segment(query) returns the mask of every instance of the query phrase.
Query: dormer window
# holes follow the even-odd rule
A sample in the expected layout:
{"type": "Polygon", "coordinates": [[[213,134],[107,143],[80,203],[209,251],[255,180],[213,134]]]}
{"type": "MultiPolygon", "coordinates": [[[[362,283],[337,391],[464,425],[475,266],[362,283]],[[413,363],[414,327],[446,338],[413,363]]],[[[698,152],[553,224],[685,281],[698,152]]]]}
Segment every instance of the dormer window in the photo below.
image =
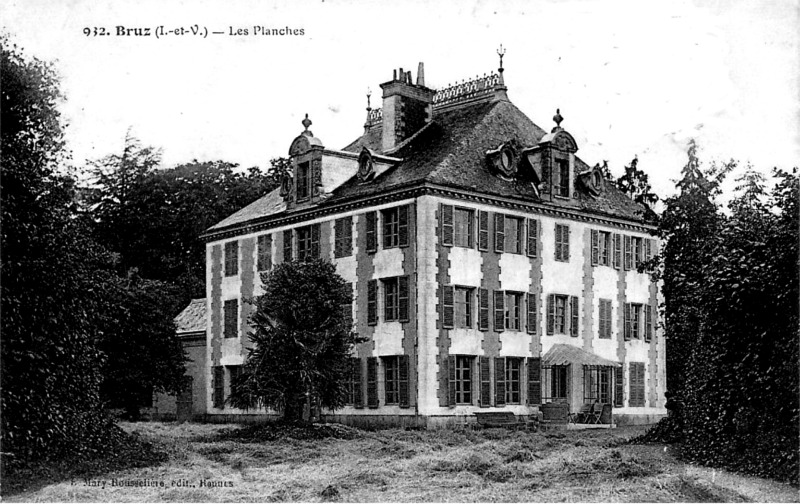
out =
{"type": "Polygon", "coordinates": [[[569,160],[561,158],[556,158],[554,163],[553,184],[553,194],[556,196],[569,197],[569,185],[570,181],[569,166],[569,160]]]}
{"type": "Polygon", "coordinates": [[[307,199],[310,195],[311,176],[310,175],[310,165],[308,161],[297,165],[297,200],[299,201],[307,199]]]}

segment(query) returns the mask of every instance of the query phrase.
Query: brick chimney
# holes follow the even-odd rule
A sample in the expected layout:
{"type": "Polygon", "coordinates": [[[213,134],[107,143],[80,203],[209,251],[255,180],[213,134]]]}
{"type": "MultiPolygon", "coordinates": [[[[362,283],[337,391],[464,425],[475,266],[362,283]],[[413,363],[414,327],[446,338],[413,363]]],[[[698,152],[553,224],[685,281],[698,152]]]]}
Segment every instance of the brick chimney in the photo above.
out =
{"type": "Polygon", "coordinates": [[[435,91],[426,87],[424,83],[424,68],[423,63],[419,63],[417,79],[417,84],[413,84],[411,72],[406,72],[401,68],[393,71],[393,79],[380,85],[383,91],[382,120],[382,152],[388,151],[421,129],[430,120],[432,112],[432,101],[435,91]]]}

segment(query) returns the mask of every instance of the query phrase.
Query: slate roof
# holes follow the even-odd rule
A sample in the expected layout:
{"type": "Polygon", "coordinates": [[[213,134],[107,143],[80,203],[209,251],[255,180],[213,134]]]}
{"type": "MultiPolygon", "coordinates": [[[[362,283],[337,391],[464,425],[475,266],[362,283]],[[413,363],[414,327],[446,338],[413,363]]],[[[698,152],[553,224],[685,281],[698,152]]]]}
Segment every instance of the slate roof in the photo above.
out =
{"type": "Polygon", "coordinates": [[[200,298],[198,299],[193,299],[190,303],[180,314],[175,317],[174,321],[176,325],[176,332],[179,334],[184,333],[205,332],[206,328],[206,298],[200,298]]]}
{"type": "Polygon", "coordinates": [[[554,344],[545,354],[542,358],[542,365],[551,366],[574,364],[600,366],[609,366],[618,367],[622,365],[619,362],[606,359],[575,346],[566,344],[554,344]]]}
{"type": "MultiPolygon", "coordinates": [[[[536,146],[547,133],[535,124],[508,100],[478,102],[435,110],[430,124],[405,144],[386,154],[404,161],[377,176],[369,183],[363,184],[354,176],[337,188],[321,205],[330,205],[339,202],[382,193],[392,189],[430,183],[442,186],[476,191],[485,194],[540,202],[531,187],[526,184],[502,179],[490,171],[486,159],[486,152],[513,138],[522,147],[536,146]]],[[[604,180],[605,188],[598,196],[592,196],[579,189],[574,190],[574,197],[568,200],[540,201],[545,205],[583,211],[604,216],[642,222],[642,207],[604,180]]],[[[257,218],[280,214],[287,208],[276,190],[209,229],[210,232],[257,218]]],[[[382,129],[379,123],[371,127],[362,135],[342,150],[356,153],[365,147],[381,154],[382,129]]],[[[576,156],[575,170],[578,174],[590,167],[576,156]]]]}

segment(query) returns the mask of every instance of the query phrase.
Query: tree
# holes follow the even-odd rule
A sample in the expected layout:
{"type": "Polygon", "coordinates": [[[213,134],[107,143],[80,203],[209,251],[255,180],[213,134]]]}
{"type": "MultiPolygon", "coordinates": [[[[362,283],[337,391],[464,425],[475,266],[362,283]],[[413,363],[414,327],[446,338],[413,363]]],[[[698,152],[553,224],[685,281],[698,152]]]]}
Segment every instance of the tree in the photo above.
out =
{"type": "Polygon", "coordinates": [[[2,264],[0,284],[2,348],[2,452],[13,453],[19,461],[47,457],[80,457],[108,449],[111,440],[121,434],[103,413],[99,392],[103,356],[97,347],[99,311],[109,284],[108,256],[89,239],[80,222],[75,219],[75,185],[64,166],[68,158],[64,150],[63,129],[57,105],[63,98],[59,90],[58,79],[51,65],[34,58],[26,58],[5,36],[0,41],[0,138],[2,145],[1,175],[2,189],[2,264]]]}
{"type": "Polygon", "coordinates": [[[353,346],[360,341],[352,330],[352,323],[349,312],[345,313],[343,306],[349,307],[352,301],[351,289],[335,271],[335,266],[328,261],[314,260],[306,262],[286,262],[261,275],[265,285],[265,293],[257,299],[256,310],[251,319],[254,329],[249,335],[252,345],[240,375],[234,383],[229,402],[234,407],[246,409],[265,407],[280,410],[285,421],[301,421],[304,405],[309,404],[335,409],[344,405],[347,381],[349,377],[349,359],[353,346]]]}
{"type": "MultiPolygon", "coordinates": [[[[655,204],[658,200],[658,196],[652,192],[652,188],[650,184],[648,175],[642,170],[638,168],[638,158],[635,157],[628,166],[625,167],[625,173],[617,179],[616,184],[618,188],[636,202],[642,205],[646,208],[645,217],[654,219],[656,216],[652,209],[655,204]]],[[[606,168],[606,172],[610,173],[606,168]]]]}

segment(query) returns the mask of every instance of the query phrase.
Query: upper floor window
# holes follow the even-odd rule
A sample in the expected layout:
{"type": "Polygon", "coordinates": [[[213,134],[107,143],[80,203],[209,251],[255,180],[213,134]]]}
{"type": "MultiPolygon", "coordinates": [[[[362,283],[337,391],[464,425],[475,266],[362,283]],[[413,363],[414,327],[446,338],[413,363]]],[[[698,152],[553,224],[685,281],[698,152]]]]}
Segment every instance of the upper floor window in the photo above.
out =
{"type": "Polygon", "coordinates": [[[225,244],[225,251],[224,266],[225,276],[232,276],[238,274],[238,241],[230,241],[225,244]]]}
{"type": "Polygon", "coordinates": [[[642,326],[641,322],[643,305],[635,303],[626,303],[625,306],[624,321],[625,325],[624,330],[624,339],[628,340],[632,338],[637,339],[641,339],[641,330],[642,326]]]}
{"type": "Polygon", "coordinates": [[[506,291],[505,310],[505,328],[509,330],[514,330],[519,331],[521,328],[521,317],[522,293],[514,292],[510,292],[506,291]]]}
{"type": "Polygon", "coordinates": [[[558,294],[552,294],[548,296],[548,305],[547,334],[568,334],[573,337],[578,337],[579,321],[579,302],[577,296],[570,296],[558,294]]]}
{"type": "Polygon", "coordinates": [[[238,336],[238,299],[233,299],[224,301],[224,311],[223,318],[224,330],[223,330],[225,338],[234,338],[238,336]]]}
{"type": "Polygon", "coordinates": [[[310,196],[310,187],[311,181],[310,164],[307,162],[297,164],[297,186],[296,188],[298,201],[306,199],[310,196]]]}
{"type": "Polygon", "coordinates": [[[521,254],[523,245],[523,219],[517,217],[505,216],[504,223],[504,251],[517,254],[521,254]]]}
{"type": "Polygon", "coordinates": [[[381,211],[383,235],[383,248],[403,247],[408,246],[409,215],[408,206],[402,206],[386,209],[381,211]]]}
{"type": "Polygon", "coordinates": [[[611,256],[612,258],[612,235],[610,232],[595,230],[591,230],[591,261],[593,265],[612,266],[611,256]]]}
{"type": "Polygon", "coordinates": [[[399,292],[398,277],[387,279],[383,280],[384,290],[384,321],[393,321],[398,319],[399,305],[399,292]]]}
{"type": "Polygon", "coordinates": [[[305,226],[297,229],[296,233],[297,237],[297,258],[301,261],[309,260],[319,258],[320,254],[319,247],[320,224],[314,224],[309,226],[305,226]]]}
{"type": "Polygon", "coordinates": [[[336,220],[334,225],[335,239],[334,256],[337,258],[346,257],[352,255],[352,217],[344,217],[336,220]]]}
{"type": "Polygon", "coordinates": [[[612,332],[612,301],[607,299],[599,299],[599,338],[604,339],[610,339],[612,332]]]}
{"type": "Polygon", "coordinates": [[[474,289],[463,287],[455,287],[455,326],[466,328],[472,327],[473,323],[472,295],[474,289]]]}
{"type": "Polygon", "coordinates": [[[473,244],[473,232],[474,212],[471,210],[460,208],[455,208],[454,213],[454,245],[461,247],[472,248],[473,244]]]}
{"type": "Polygon", "coordinates": [[[569,197],[569,184],[570,180],[569,175],[569,161],[565,159],[555,159],[555,166],[553,194],[557,196],[569,197]]]}
{"type": "Polygon", "coordinates": [[[569,262],[569,244],[570,230],[568,225],[562,224],[555,224],[555,260],[558,261],[569,262]]]}
{"type": "Polygon", "coordinates": [[[271,235],[267,234],[258,236],[257,242],[257,271],[265,271],[270,269],[272,260],[271,251],[271,235]]]}

